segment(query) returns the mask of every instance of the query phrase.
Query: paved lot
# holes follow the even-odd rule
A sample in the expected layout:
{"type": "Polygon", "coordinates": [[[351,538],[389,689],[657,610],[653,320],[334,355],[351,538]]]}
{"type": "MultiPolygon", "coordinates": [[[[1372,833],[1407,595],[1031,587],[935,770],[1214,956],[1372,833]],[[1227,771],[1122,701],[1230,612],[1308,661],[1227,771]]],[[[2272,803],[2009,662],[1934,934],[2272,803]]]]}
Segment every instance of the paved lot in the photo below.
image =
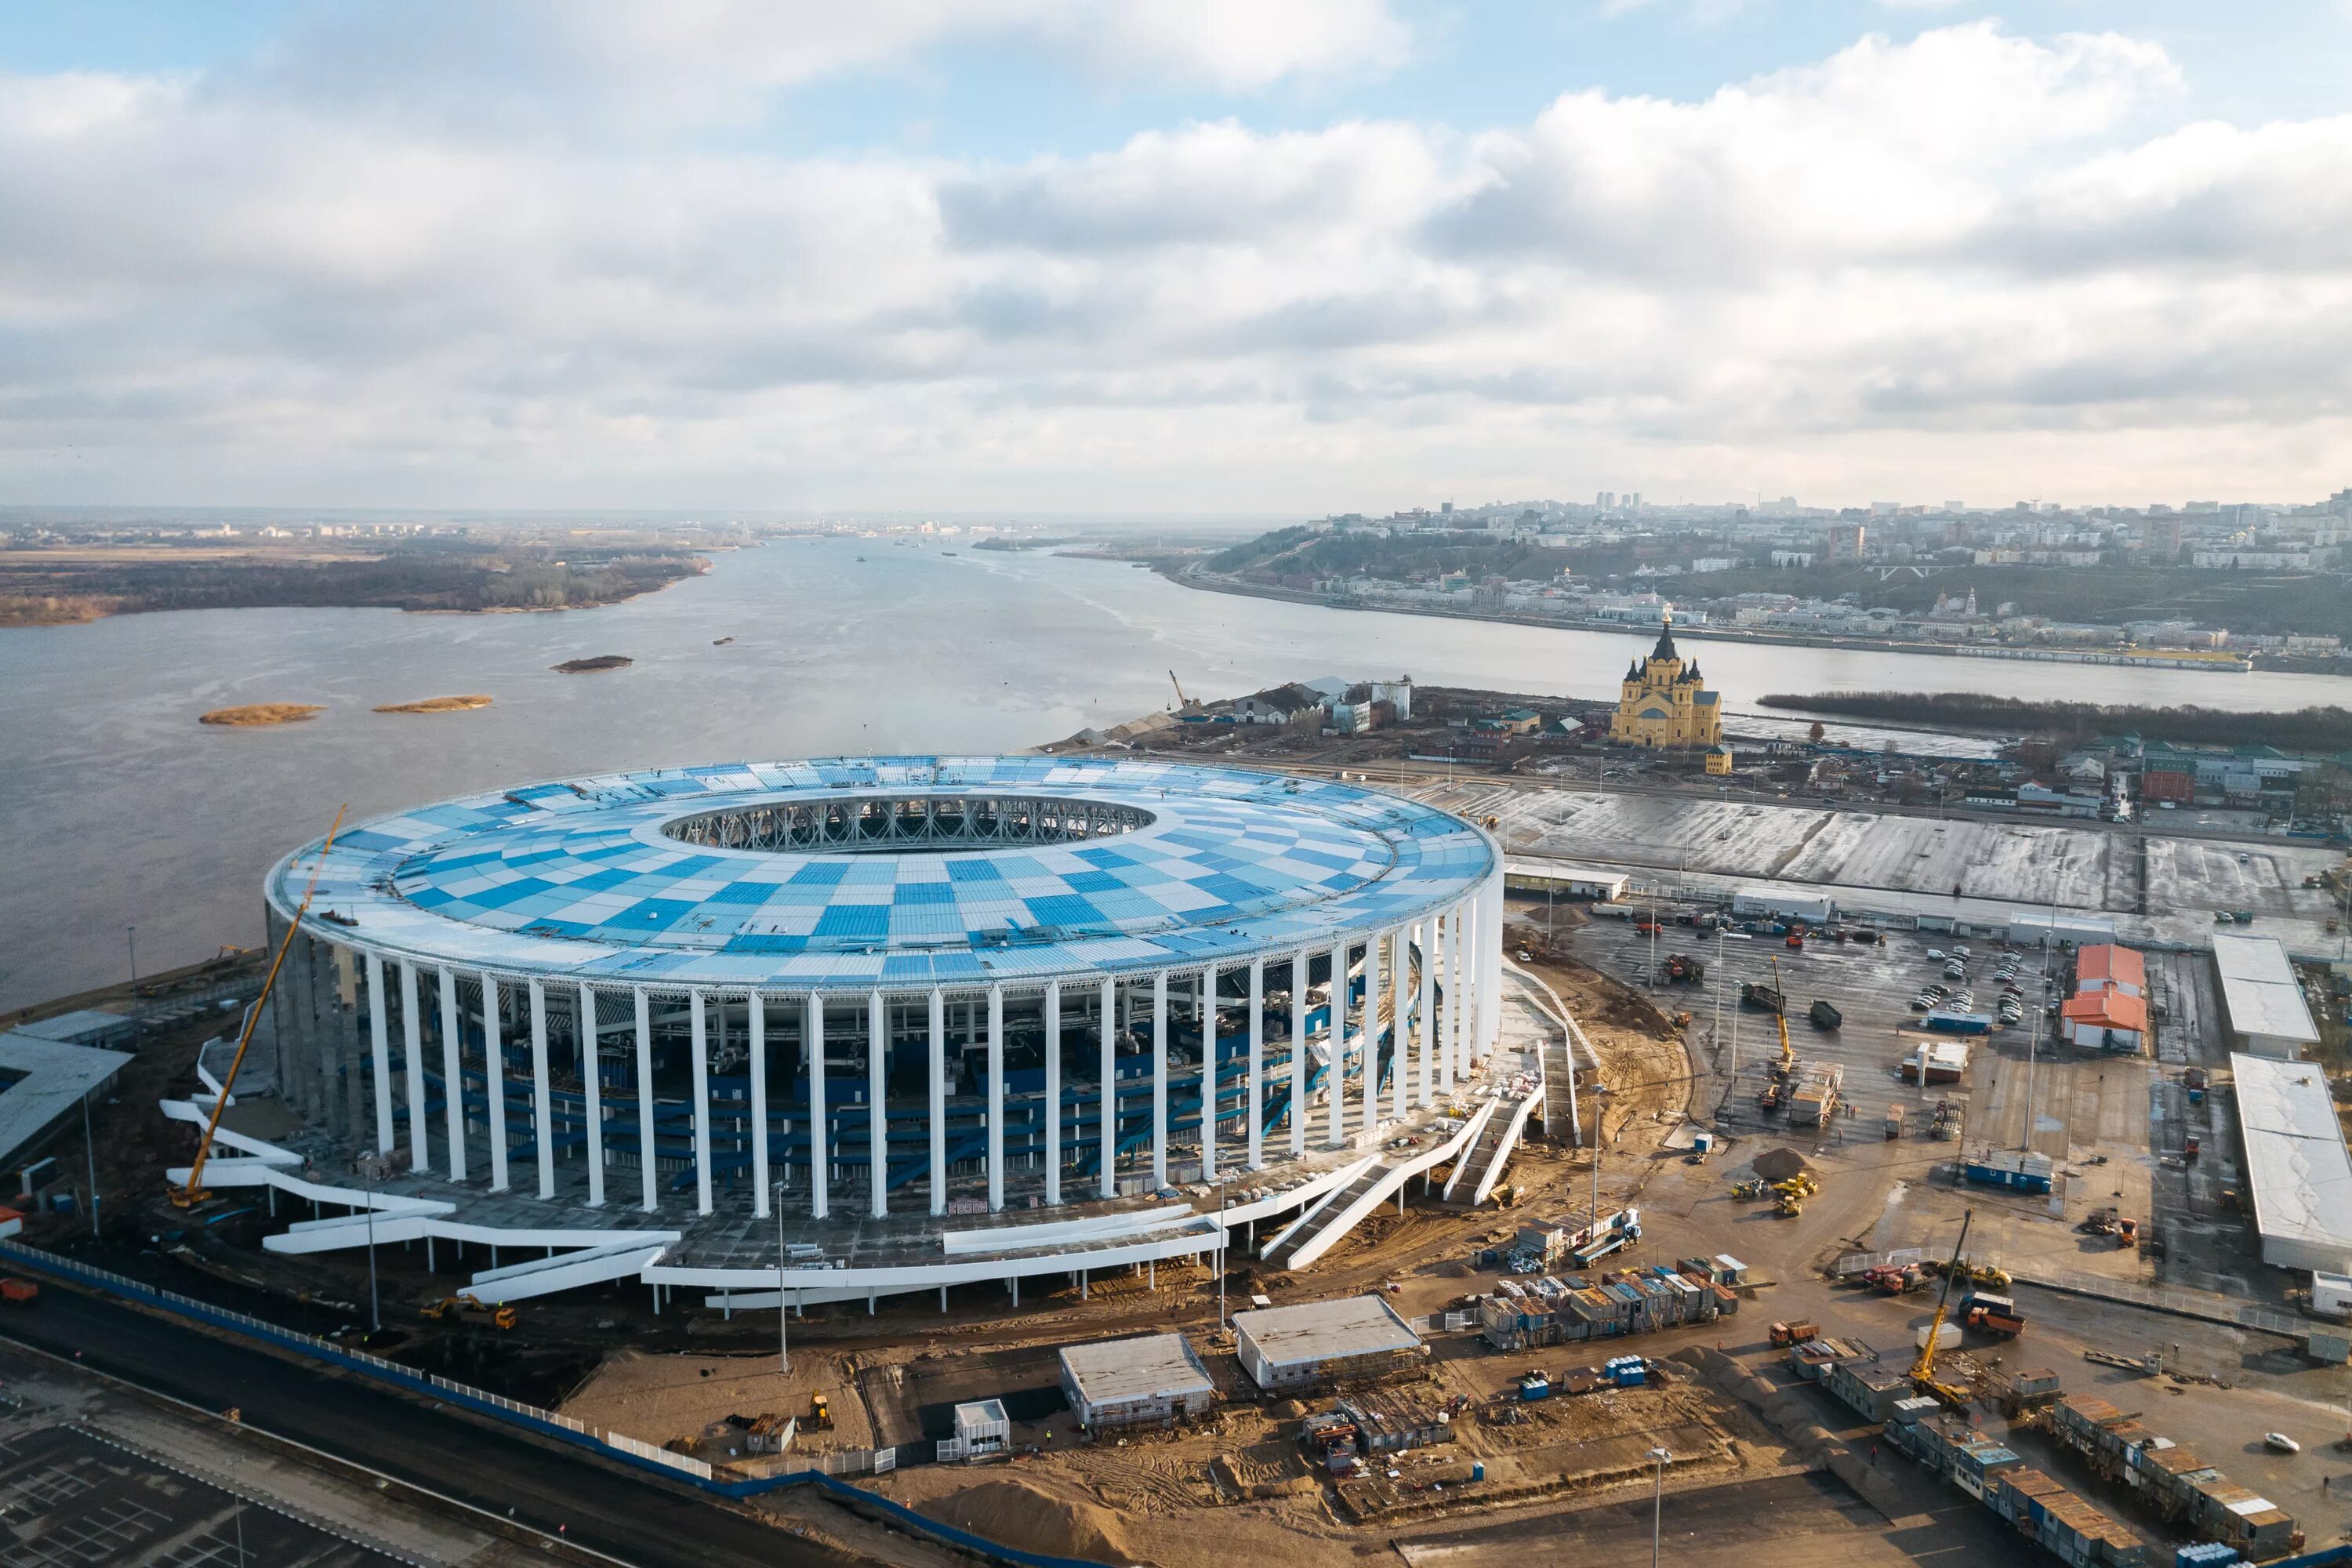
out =
{"type": "Polygon", "coordinates": [[[393,1556],[336,1535],[263,1502],[248,1500],[121,1445],[60,1423],[0,1432],[0,1555],[14,1568],[380,1568],[419,1560],[393,1556]]]}

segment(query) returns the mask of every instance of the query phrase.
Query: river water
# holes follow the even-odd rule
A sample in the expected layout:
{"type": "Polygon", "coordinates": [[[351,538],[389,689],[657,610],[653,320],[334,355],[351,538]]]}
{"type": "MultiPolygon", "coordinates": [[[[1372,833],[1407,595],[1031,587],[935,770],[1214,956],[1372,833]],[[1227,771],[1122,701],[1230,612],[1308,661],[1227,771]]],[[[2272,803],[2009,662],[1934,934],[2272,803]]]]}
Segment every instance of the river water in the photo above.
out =
{"type": "MultiPolygon", "coordinates": [[[[260,938],[260,877],[286,849],[322,831],[341,803],[360,817],[481,788],[614,768],[847,752],[1013,750],[1130,718],[1167,703],[1171,668],[1195,696],[1224,697],[1290,679],[1407,674],[1428,683],[1606,698],[1646,637],[1325,608],[1189,590],[1121,563],[822,539],[717,555],[712,573],[625,605],[553,614],[450,616],[352,609],[256,609],[125,616],[79,626],[0,630],[0,1009],[126,977],[132,937],[142,972],[189,963],[260,938]],[[262,700],[326,704],[310,722],[254,731],[198,726],[203,710],[262,700]],[[373,705],[467,691],[491,694],[492,708],[437,716],[374,715],[373,705]],[[610,652],[636,661],[616,673],[558,676],[552,664],[610,652]]],[[[2344,678],[2162,671],[1695,641],[1708,679],[1735,710],[1769,691],[1893,689],[2283,709],[2352,700],[2344,678]]]]}

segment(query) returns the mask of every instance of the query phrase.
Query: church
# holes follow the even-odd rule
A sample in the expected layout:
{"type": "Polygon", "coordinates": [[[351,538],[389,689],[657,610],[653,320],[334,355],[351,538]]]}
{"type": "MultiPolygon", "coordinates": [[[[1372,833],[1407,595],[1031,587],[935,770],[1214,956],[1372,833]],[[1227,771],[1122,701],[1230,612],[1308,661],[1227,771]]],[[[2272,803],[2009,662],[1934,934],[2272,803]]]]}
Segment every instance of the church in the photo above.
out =
{"type": "Polygon", "coordinates": [[[1611,742],[1656,748],[1716,749],[1722,741],[1719,693],[1701,689],[1701,674],[1695,660],[1686,668],[1674,643],[1669,620],[1647,659],[1632,663],[1623,679],[1621,699],[1610,725],[1611,742]]]}

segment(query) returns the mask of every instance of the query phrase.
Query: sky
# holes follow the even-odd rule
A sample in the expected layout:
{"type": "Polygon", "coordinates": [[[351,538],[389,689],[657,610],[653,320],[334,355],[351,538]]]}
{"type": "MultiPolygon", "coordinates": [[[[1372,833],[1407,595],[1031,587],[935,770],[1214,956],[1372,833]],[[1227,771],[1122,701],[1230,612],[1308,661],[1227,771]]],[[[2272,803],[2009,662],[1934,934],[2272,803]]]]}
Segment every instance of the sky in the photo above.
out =
{"type": "Polygon", "coordinates": [[[862,510],[1277,515],[1638,490],[1653,500],[2313,500],[2352,478],[2352,0],[863,0],[854,6],[794,0],[339,0],[14,1],[0,32],[0,504],[862,510]]]}

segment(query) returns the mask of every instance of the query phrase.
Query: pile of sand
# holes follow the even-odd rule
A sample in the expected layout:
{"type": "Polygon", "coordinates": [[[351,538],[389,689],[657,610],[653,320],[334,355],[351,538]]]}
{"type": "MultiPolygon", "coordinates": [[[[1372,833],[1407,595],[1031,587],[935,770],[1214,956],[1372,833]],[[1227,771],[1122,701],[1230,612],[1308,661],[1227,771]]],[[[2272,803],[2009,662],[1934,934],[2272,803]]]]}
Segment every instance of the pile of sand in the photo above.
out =
{"type": "Polygon", "coordinates": [[[262,703],[226,708],[207,711],[200,716],[199,723],[234,727],[265,726],[306,721],[325,710],[322,705],[290,703],[262,703]]]}
{"type": "Polygon", "coordinates": [[[1780,1182],[1813,1169],[1801,1154],[1791,1149],[1782,1147],[1768,1151],[1755,1158],[1752,1163],[1757,1174],[1769,1181],[1780,1182]]]}
{"type": "Polygon", "coordinates": [[[967,1530],[999,1543],[1042,1553],[1075,1557],[1108,1563],[1131,1563],[1139,1560],[1121,1519],[1113,1511],[1090,1503],[1070,1501],[1045,1493],[1018,1479],[996,1479],[916,1505],[926,1517],[967,1530]]]}
{"type": "Polygon", "coordinates": [[[373,712],[383,714],[438,713],[478,709],[491,705],[493,699],[484,693],[439,697],[404,703],[379,705],[373,709],[373,712]]]}

